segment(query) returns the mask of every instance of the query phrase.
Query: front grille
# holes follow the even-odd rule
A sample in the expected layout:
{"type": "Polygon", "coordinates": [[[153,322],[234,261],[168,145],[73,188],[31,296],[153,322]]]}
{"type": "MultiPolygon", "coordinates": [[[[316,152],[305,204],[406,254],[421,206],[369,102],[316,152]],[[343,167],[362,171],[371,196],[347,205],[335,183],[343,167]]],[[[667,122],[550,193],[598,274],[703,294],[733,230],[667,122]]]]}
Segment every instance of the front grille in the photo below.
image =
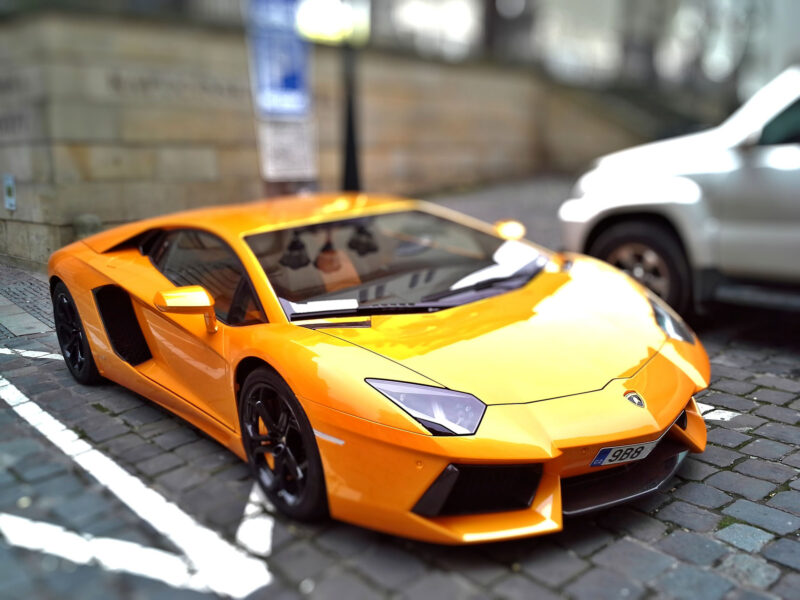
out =
{"type": "Polygon", "coordinates": [[[414,507],[413,512],[428,517],[498,512],[529,508],[535,495],[541,477],[542,467],[539,463],[520,465],[467,465],[449,464],[423,495],[414,507]]]}

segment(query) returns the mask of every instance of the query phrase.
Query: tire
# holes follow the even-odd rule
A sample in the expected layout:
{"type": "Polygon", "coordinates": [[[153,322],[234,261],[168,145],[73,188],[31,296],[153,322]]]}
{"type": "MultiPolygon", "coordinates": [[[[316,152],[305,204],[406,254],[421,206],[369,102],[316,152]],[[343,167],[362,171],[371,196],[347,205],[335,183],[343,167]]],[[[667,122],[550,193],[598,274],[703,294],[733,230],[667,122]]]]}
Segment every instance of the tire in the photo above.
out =
{"type": "Polygon", "coordinates": [[[65,284],[60,281],[54,287],[51,296],[53,307],[55,329],[62,355],[68,369],[74,378],[80,383],[86,385],[96,384],[103,380],[96,365],[82,322],[75,303],[65,284]]]}
{"type": "Polygon", "coordinates": [[[306,415],[292,391],[283,379],[268,367],[261,367],[249,374],[245,380],[239,396],[239,413],[243,445],[253,476],[273,505],[286,515],[298,520],[311,521],[322,519],[328,515],[327,496],[322,465],[314,433],[306,415]]]}
{"type": "Polygon", "coordinates": [[[624,271],[665,300],[679,313],[686,314],[691,306],[692,295],[690,269],[681,245],[675,234],[666,227],[657,223],[637,220],[617,223],[602,231],[589,246],[588,253],[609,263],[624,271]]]}

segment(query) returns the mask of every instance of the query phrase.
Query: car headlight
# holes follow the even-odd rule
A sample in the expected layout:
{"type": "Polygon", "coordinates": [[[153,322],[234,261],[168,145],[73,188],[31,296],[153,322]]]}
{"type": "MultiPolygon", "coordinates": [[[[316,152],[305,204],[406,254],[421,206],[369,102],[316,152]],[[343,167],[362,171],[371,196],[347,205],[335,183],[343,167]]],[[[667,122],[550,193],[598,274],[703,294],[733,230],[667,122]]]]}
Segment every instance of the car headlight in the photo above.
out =
{"type": "Polygon", "coordinates": [[[480,423],[486,407],[482,401],[470,394],[425,385],[377,379],[366,379],[366,382],[384,395],[414,418],[434,435],[466,435],[475,433],[480,423]]]}
{"type": "Polygon", "coordinates": [[[650,303],[653,309],[655,319],[657,323],[667,336],[671,338],[694,344],[696,339],[695,335],[686,323],[669,306],[666,302],[659,297],[653,294],[649,294],[650,303]]]}

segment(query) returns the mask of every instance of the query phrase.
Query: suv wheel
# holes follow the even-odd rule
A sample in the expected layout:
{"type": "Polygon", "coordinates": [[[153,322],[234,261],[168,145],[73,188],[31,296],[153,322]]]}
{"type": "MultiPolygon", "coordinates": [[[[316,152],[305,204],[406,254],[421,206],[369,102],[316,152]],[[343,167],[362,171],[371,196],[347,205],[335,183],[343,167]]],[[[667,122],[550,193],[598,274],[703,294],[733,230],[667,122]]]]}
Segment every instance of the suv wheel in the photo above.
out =
{"type": "Polygon", "coordinates": [[[609,263],[625,272],[667,301],[677,312],[685,314],[691,306],[691,283],[690,270],[680,242],[672,232],[661,224],[644,221],[628,221],[615,224],[602,231],[590,245],[588,253],[609,263]]]}

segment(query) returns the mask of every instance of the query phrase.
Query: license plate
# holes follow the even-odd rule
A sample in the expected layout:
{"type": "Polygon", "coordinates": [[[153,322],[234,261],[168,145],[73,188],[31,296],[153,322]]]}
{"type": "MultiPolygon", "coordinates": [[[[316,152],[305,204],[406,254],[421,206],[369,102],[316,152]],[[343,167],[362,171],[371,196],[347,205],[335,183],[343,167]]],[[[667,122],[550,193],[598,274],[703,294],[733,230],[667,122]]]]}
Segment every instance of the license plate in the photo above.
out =
{"type": "Polygon", "coordinates": [[[596,467],[613,464],[617,464],[641,460],[647,457],[657,444],[658,440],[651,442],[604,448],[600,450],[590,465],[596,467]]]}

